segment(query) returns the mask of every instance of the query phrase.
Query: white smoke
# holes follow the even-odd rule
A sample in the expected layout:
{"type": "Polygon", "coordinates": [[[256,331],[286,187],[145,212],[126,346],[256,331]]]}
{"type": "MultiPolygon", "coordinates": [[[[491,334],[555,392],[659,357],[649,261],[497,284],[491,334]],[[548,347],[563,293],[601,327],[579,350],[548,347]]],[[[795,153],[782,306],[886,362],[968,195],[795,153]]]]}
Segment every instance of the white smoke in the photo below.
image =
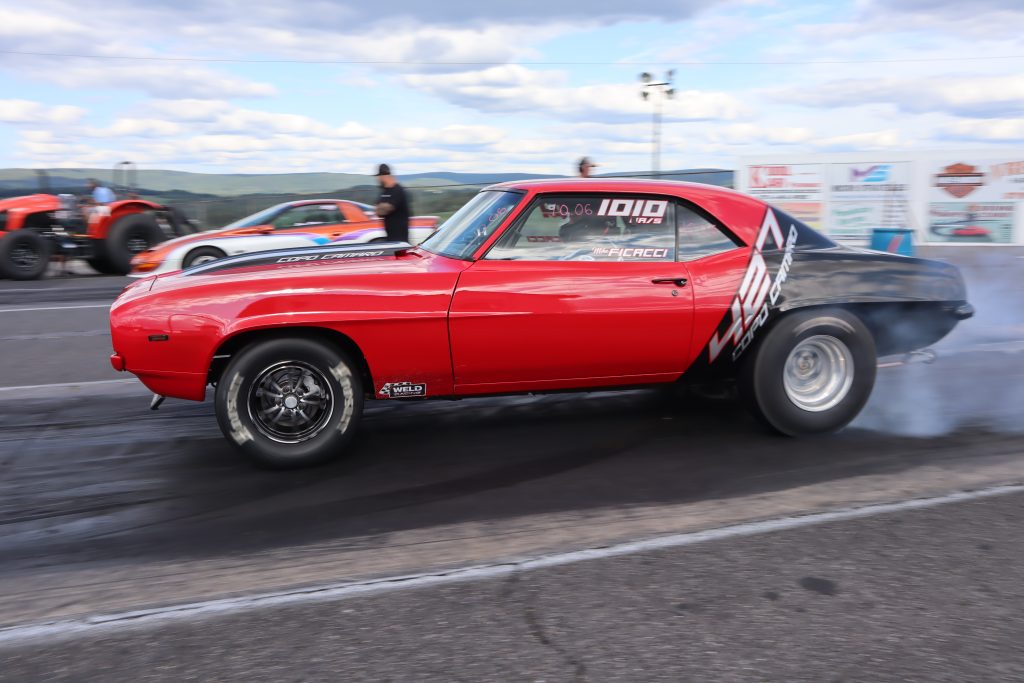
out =
{"type": "Polygon", "coordinates": [[[938,436],[969,428],[1001,432],[1024,433],[1024,294],[1024,259],[1011,248],[977,249],[952,254],[966,280],[969,300],[976,310],[974,317],[960,323],[952,333],[933,347],[938,356],[933,364],[916,363],[880,369],[873,396],[852,426],[902,435],[920,437],[938,436]]]}

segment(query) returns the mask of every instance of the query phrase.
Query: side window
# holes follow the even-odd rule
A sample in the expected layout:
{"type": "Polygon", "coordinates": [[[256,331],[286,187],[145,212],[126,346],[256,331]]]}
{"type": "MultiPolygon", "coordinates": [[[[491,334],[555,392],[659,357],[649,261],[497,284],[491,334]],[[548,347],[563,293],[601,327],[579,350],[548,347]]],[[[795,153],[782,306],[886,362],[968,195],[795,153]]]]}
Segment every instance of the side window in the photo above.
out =
{"type": "Polygon", "coordinates": [[[274,229],[290,229],[335,224],[344,222],[336,204],[314,204],[295,207],[284,212],[274,219],[273,223],[274,229]]]}
{"type": "Polygon", "coordinates": [[[678,261],[691,261],[707,256],[728,251],[740,245],[727,234],[715,223],[688,206],[680,204],[676,208],[676,224],[678,235],[678,261]]]}
{"type": "Polygon", "coordinates": [[[500,238],[483,258],[493,260],[551,261],[555,260],[602,261],[672,261],[674,251],[674,205],[672,201],[655,197],[603,194],[599,195],[544,195],[536,199],[525,215],[500,238]]]}

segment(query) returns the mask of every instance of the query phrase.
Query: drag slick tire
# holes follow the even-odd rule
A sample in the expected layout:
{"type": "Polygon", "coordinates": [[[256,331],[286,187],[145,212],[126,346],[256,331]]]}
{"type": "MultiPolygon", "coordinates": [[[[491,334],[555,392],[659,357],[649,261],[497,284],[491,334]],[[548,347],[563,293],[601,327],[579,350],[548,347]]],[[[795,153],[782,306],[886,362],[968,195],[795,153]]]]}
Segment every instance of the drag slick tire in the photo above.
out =
{"type": "Polygon", "coordinates": [[[131,269],[131,259],[137,254],[158,244],[167,238],[152,215],[144,213],[129,214],[119,219],[111,228],[105,243],[98,252],[98,257],[109,270],[100,272],[110,272],[121,275],[127,275],[131,269]]]}
{"type": "Polygon", "coordinates": [[[742,363],[738,384],[744,401],[754,414],[774,430],[790,436],[835,432],[845,426],[857,416],[869,398],[874,384],[877,366],[875,345],[871,333],[856,316],[842,309],[829,308],[798,311],[786,315],[777,322],[742,363]]]}
{"type": "Polygon", "coordinates": [[[45,238],[33,230],[27,229],[22,229],[10,232],[0,237],[0,277],[9,278],[15,280],[33,280],[41,278],[45,275],[52,252],[52,244],[45,238]]]}
{"type": "Polygon", "coordinates": [[[224,436],[259,466],[278,469],[304,467],[323,463],[341,456],[357,428],[362,415],[363,390],[360,372],[347,355],[327,344],[304,338],[283,338],[259,342],[244,349],[232,359],[218,382],[215,398],[217,420],[224,436]]]}
{"type": "Polygon", "coordinates": [[[223,251],[214,247],[207,247],[199,247],[187,253],[183,260],[183,268],[188,268],[194,265],[198,265],[213,261],[227,256],[223,251]]]}

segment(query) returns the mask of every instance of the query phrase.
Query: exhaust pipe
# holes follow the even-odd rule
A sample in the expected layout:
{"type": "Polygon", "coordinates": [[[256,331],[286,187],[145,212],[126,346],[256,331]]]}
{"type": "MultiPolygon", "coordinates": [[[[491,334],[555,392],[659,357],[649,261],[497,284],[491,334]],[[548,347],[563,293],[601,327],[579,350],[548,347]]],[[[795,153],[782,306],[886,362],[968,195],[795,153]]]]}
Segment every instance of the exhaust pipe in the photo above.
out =
{"type": "Polygon", "coordinates": [[[932,364],[937,358],[937,353],[933,350],[929,348],[912,351],[897,359],[876,364],[878,368],[884,368],[895,367],[917,363],[932,364]]]}

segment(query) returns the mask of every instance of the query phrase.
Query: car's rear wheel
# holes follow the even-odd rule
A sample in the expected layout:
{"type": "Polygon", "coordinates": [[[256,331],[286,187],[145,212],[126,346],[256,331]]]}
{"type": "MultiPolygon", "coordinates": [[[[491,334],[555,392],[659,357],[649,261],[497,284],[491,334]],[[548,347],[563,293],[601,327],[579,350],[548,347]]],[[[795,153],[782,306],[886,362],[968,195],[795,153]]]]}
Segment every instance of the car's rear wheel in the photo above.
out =
{"type": "Polygon", "coordinates": [[[812,309],[788,314],[778,321],[742,362],[739,376],[741,394],[753,413],[775,430],[788,435],[826,433],[839,430],[855,418],[869,398],[874,384],[877,364],[874,340],[870,332],[855,315],[840,309],[812,309]]]}
{"type": "Polygon", "coordinates": [[[33,230],[27,229],[22,229],[3,234],[0,238],[0,276],[16,280],[33,280],[41,278],[45,275],[52,252],[52,243],[33,230]]]}
{"type": "Polygon", "coordinates": [[[195,265],[199,265],[213,261],[227,256],[222,250],[212,247],[207,246],[194,249],[186,254],[183,260],[183,268],[188,268],[195,265]]]}
{"type": "Polygon", "coordinates": [[[346,354],[328,345],[309,339],[276,339],[255,344],[243,350],[231,361],[218,382],[215,403],[218,422],[224,435],[247,456],[259,465],[275,468],[293,468],[319,464],[342,456],[360,422],[363,405],[362,375],[346,354]]]}

